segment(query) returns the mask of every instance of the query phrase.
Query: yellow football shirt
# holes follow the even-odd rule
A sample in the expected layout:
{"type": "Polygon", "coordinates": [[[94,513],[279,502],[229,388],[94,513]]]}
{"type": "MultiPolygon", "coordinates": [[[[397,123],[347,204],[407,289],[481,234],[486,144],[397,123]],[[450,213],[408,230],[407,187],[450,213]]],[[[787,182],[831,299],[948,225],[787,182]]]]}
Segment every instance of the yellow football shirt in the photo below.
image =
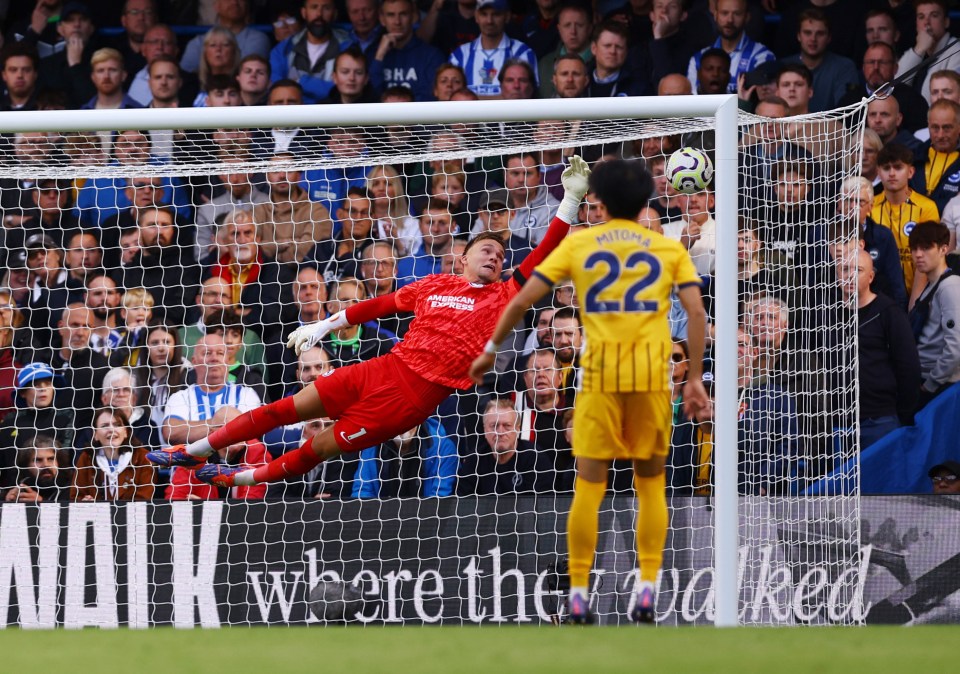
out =
{"type": "Polygon", "coordinates": [[[582,390],[587,391],[628,392],[664,391],[669,389],[669,363],[672,345],[667,318],[673,287],[701,283],[690,257],[681,244],[630,221],[615,219],[606,223],[569,235],[534,272],[552,286],[571,278],[575,285],[586,336],[581,362],[583,369],[582,390]]]}
{"type": "Polygon", "coordinates": [[[875,198],[871,216],[876,223],[885,226],[893,232],[899,252],[908,296],[911,292],[915,271],[908,240],[910,232],[917,223],[925,221],[940,221],[940,215],[936,204],[928,198],[912,190],[907,201],[900,205],[893,205],[888,202],[884,193],[878,194],[875,198]]]}

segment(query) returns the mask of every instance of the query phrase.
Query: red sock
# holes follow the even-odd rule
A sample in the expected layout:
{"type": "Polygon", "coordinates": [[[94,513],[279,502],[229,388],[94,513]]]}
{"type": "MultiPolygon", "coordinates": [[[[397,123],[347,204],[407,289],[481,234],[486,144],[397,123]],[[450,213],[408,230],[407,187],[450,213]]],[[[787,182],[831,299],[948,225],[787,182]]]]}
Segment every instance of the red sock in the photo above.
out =
{"type": "Polygon", "coordinates": [[[266,465],[255,469],[254,478],[257,483],[272,482],[303,475],[322,462],[323,458],[315,453],[312,449],[312,438],[305,441],[303,445],[296,450],[287,453],[273,460],[266,465]]]}
{"type": "Polygon", "coordinates": [[[263,406],[259,407],[243,414],[209,435],[208,440],[215,451],[240,442],[259,438],[268,431],[281,426],[296,423],[300,420],[295,408],[293,395],[263,406]]]}

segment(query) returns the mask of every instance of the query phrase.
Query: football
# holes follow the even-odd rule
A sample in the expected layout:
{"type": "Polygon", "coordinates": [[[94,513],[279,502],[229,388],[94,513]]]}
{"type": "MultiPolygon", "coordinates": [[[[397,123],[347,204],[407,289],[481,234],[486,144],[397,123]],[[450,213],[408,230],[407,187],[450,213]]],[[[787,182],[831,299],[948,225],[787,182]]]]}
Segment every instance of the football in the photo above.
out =
{"type": "Polygon", "coordinates": [[[674,152],[668,160],[665,169],[667,179],[678,192],[689,194],[706,189],[712,180],[713,174],[713,165],[707,154],[697,148],[685,147],[674,152]]]}
{"type": "Polygon", "coordinates": [[[360,589],[348,583],[340,581],[320,581],[310,592],[308,602],[311,611],[317,619],[326,622],[349,622],[355,619],[356,614],[363,609],[363,599],[360,589]]]}

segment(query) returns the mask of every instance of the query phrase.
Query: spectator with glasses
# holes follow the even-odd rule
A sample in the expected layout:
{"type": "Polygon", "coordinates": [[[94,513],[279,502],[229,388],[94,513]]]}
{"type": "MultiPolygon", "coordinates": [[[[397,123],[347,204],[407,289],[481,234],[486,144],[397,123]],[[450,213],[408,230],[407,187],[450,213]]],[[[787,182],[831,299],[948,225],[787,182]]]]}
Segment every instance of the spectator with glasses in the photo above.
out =
{"type": "Polygon", "coordinates": [[[960,462],[952,460],[947,460],[930,468],[928,472],[928,476],[931,480],[933,494],[960,494],[960,462]]]}

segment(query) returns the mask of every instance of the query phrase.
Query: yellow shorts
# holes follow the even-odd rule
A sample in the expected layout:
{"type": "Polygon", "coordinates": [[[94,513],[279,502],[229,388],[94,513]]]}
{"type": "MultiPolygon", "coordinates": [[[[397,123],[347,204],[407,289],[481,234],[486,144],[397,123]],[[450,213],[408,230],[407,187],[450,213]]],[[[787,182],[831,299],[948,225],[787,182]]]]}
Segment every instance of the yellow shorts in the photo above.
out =
{"type": "Polygon", "coordinates": [[[647,460],[656,455],[668,455],[672,421],[672,408],[669,392],[598,392],[582,391],[577,394],[574,412],[573,429],[573,456],[600,460],[629,459],[647,460]]]}

